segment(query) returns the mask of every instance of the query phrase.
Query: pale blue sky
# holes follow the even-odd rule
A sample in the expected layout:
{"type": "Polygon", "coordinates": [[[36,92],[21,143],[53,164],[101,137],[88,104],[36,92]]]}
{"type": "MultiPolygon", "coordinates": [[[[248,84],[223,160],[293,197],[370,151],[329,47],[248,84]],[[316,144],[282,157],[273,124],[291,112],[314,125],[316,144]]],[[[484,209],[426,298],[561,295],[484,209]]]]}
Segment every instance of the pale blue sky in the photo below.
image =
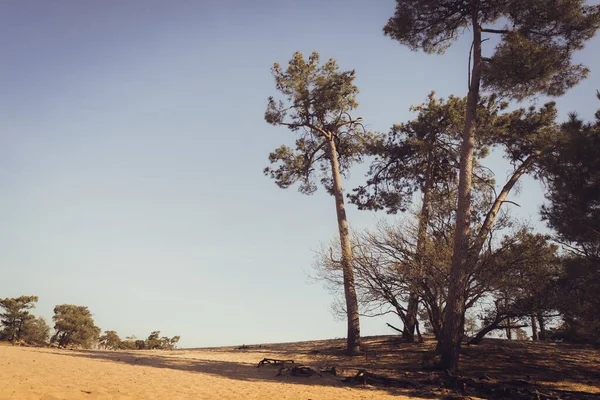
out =
{"type": "MultiPolygon", "coordinates": [[[[319,51],[323,58],[335,57],[343,69],[356,69],[360,108],[358,112],[372,129],[381,131],[409,118],[408,105],[422,102],[433,88],[441,96],[466,94],[467,41],[458,42],[444,57],[411,52],[382,35],[382,28],[396,6],[393,0],[354,0],[164,1],[160,0],[50,1],[4,0],[0,8],[0,88],[0,273],[0,297],[38,295],[40,299],[36,312],[50,320],[55,304],[70,303],[89,306],[100,328],[116,330],[121,336],[143,336],[158,328],[168,335],[182,335],[181,346],[201,346],[344,337],[345,323],[334,319],[330,311],[331,296],[318,284],[308,284],[307,274],[320,243],[337,234],[333,200],[322,191],[308,198],[294,189],[282,190],[262,174],[269,151],[283,143],[293,143],[289,131],[266,124],[263,119],[267,96],[275,94],[270,68],[273,62],[286,63],[294,51],[319,51]]],[[[594,92],[600,85],[599,41],[597,37],[576,57],[593,68],[589,79],[558,101],[562,116],[574,109],[590,120],[598,106],[594,92]]],[[[542,199],[538,184],[528,180],[515,200],[523,205],[518,214],[538,222],[537,209],[542,199]]],[[[360,212],[349,206],[350,224],[357,229],[372,226],[383,214],[360,212]]],[[[390,333],[383,322],[397,323],[391,316],[382,320],[362,320],[363,334],[390,333]]],[[[362,166],[345,185],[348,189],[361,182],[362,166]]],[[[497,155],[491,166],[504,174],[497,155]]]]}

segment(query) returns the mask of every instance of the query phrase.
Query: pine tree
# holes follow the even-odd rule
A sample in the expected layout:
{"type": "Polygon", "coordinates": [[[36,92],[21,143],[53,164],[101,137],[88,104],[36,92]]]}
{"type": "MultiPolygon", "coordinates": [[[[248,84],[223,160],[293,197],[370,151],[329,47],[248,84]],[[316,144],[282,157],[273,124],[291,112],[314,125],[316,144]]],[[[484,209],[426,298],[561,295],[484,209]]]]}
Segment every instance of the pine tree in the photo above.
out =
{"type": "Polygon", "coordinates": [[[441,367],[453,371],[457,370],[461,343],[465,308],[464,290],[467,284],[467,273],[469,258],[469,247],[473,156],[478,129],[477,110],[481,87],[505,97],[520,100],[538,93],[556,96],[562,94],[586,76],[588,71],[585,66],[571,63],[573,51],[583,48],[585,41],[593,37],[600,24],[600,5],[589,6],[582,0],[397,0],[396,12],[383,29],[385,34],[414,50],[421,49],[429,53],[442,53],[468,28],[472,36],[469,85],[460,157],[459,186],[454,250],[450,277],[448,302],[444,318],[444,330],[439,347],[441,354],[441,367]],[[484,57],[482,49],[483,34],[500,35],[500,42],[489,57],[484,57]]]}

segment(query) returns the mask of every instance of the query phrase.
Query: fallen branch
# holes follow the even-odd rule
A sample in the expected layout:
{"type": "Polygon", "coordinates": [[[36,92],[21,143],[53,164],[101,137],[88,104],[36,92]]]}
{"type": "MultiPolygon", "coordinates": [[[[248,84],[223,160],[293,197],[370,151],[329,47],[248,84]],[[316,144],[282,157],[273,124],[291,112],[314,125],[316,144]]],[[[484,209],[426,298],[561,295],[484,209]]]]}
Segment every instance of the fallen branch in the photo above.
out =
{"type": "Polygon", "coordinates": [[[265,358],[259,362],[257,366],[257,368],[262,366],[264,365],[283,366],[287,363],[290,364],[294,364],[294,360],[283,360],[277,359],[265,358]]]}

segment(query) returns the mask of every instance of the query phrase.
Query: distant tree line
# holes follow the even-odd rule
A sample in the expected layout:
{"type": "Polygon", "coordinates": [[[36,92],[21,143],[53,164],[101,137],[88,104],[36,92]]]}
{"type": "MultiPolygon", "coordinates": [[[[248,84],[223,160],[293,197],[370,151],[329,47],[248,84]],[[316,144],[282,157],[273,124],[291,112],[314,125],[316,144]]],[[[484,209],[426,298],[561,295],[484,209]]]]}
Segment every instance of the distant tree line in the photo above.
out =
{"type": "Polygon", "coordinates": [[[101,347],[107,349],[116,350],[120,349],[127,350],[171,350],[175,348],[181,336],[175,336],[171,338],[164,336],[160,338],[160,331],[154,331],[144,340],[139,340],[132,336],[129,337],[122,341],[115,331],[105,331],[104,335],[100,336],[99,341],[101,347]]]}
{"type": "Polygon", "coordinates": [[[83,348],[87,349],[96,347],[106,349],[125,349],[130,350],[149,349],[170,350],[175,348],[181,336],[170,338],[164,336],[160,338],[160,331],[153,331],[146,340],[137,340],[133,337],[123,341],[119,337],[115,331],[107,331],[100,337],[101,329],[95,325],[92,314],[87,307],[67,304],[57,305],[54,309],[54,334],[44,318],[34,316],[31,312],[38,300],[38,296],[21,296],[17,298],[8,298],[0,299],[0,321],[2,325],[0,331],[0,340],[10,342],[14,344],[22,344],[38,346],[47,346],[83,348]]]}

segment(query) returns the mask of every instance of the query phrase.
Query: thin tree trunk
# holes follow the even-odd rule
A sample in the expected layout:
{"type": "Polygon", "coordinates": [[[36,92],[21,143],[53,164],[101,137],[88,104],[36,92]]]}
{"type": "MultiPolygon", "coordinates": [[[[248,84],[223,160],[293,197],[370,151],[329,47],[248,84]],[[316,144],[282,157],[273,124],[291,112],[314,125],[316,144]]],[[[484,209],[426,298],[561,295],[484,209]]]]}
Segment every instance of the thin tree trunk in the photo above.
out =
{"type": "Polygon", "coordinates": [[[532,338],[533,341],[537,341],[539,337],[538,336],[536,321],[536,318],[534,314],[532,313],[530,317],[531,319],[532,338]]]}
{"type": "Polygon", "coordinates": [[[469,254],[469,242],[471,210],[471,191],[474,147],[477,127],[477,110],[480,86],[482,61],[481,48],[481,30],[478,20],[479,0],[473,0],[473,8],[471,25],[473,30],[473,64],[467,102],[460,161],[457,213],[453,254],[449,279],[448,296],[444,316],[443,330],[439,348],[441,355],[440,366],[450,372],[455,372],[458,368],[462,334],[461,330],[463,317],[465,310],[465,294],[468,276],[467,270],[469,254]]]}
{"type": "Polygon", "coordinates": [[[503,319],[503,318],[496,317],[496,319],[491,323],[487,326],[480,330],[469,342],[469,344],[473,344],[474,345],[479,344],[484,337],[490,332],[498,328],[503,319]]]}
{"type": "MultiPolygon", "coordinates": [[[[424,275],[424,269],[427,235],[427,227],[429,223],[430,215],[431,189],[433,181],[433,154],[429,150],[427,161],[427,168],[424,186],[422,190],[423,194],[421,212],[419,216],[418,233],[416,253],[416,258],[418,271],[416,271],[417,280],[420,282],[420,278],[424,275]]],[[[407,322],[403,336],[410,342],[414,342],[415,325],[417,322],[417,317],[419,298],[416,287],[417,284],[413,281],[408,303],[406,316],[407,322]]]]}
{"type": "MultiPolygon", "coordinates": [[[[508,340],[512,340],[511,317],[507,317],[506,320],[506,335],[508,340]]],[[[504,300],[505,306],[508,310],[508,294],[509,293],[505,292],[505,296],[504,300]]]]}
{"type": "Polygon", "coordinates": [[[475,255],[479,254],[491,230],[502,205],[512,189],[521,177],[535,161],[539,153],[536,153],[531,155],[517,168],[496,198],[490,210],[487,214],[483,224],[479,231],[474,245],[472,248],[472,254],[475,255]]]}
{"type": "Polygon", "coordinates": [[[393,294],[388,292],[384,290],[384,296],[387,301],[392,304],[392,305],[395,309],[396,313],[399,317],[401,320],[403,324],[403,328],[400,332],[402,333],[403,338],[405,338],[407,321],[406,323],[406,312],[393,294]]]}
{"type": "Polygon", "coordinates": [[[442,312],[439,307],[435,304],[430,304],[428,310],[427,308],[430,319],[430,322],[432,326],[433,333],[436,339],[439,340],[441,336],[443,329],[442,316],[442,312]]]}
{"type": "Polygon", "coordinates": [[[335,199],[338,225],[342,257],[341,262],[343,274],[344,291],[346,303],[348,330],[347,335],[347,350],[349,354],[358,354],[360,351],[360,329],[358,303],[355,286],[353,266],[353,257],[348,224],[345,209],[342,185],[336,146],[334,140],[334,135],[330,134],[328,141],[328,146],[330,155],[333,184],[333,192],[335,199]]]}
{"type": "Polygon", "coordinates": [[[537,319],[539,323],[540,332],[539,335],[539,340],[543,341],[546,340],[546,335],[545,322],[544,318],[541,313],[538,313],[537,315],[537,319]]]}
{"type": "Polygon", "coordinates": [[[423,287],[423,300],[433,332],[435,339],[439,341],[441,335],[442,329],[442,311],[438,305],[437,301],[437,297],[433,294],[431,290],[428,286],[427,277],[425,280],[423,287]]]}
{"type": "MultiPolygon", "coordinates": [[[[498,319],[493,322],[478,332],[475,337],[471,339],[468,343],[475,345],[479,344],[484,337],[488,333],[494,330],[499,329],[505,330],[507,327],[504,325],[500,325],[504,317],[499,319],[498,319]]],[[[512,328],[515,329],[526,327],[526,325],[513,325],[512,328]]]]}

